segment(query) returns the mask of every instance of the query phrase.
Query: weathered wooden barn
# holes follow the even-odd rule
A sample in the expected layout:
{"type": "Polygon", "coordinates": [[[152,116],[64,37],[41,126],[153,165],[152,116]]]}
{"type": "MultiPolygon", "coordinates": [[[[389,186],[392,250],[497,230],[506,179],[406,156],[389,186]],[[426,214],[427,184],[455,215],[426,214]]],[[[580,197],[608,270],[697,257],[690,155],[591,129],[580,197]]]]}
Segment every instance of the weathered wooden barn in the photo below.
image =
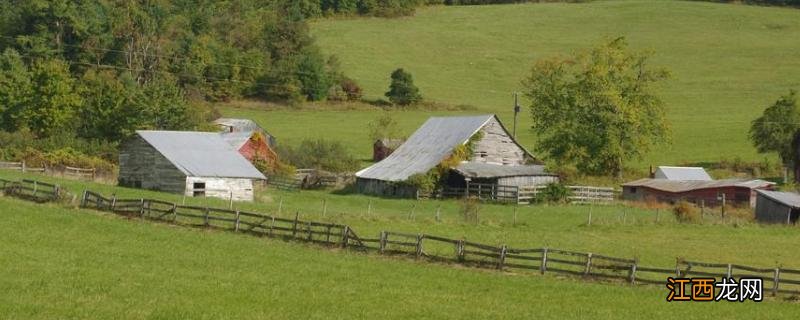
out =
{"type": "Polygon", "coordinates": [[[393,152],[403,144],[404,140],[402,139],[394,139],[384,138],[376,141],[373,145],[373,161],[377,162],[382,160],[389,156],[393,152]]]}
{"type": "Polygon", "coordinates": [[[758,190],[755,211],[755,216],[757,221],[764,223],[796,224],[800,215],[800,194],[789,192],[783,192],[762,190],[758,190]]]}
{"type": "Polygon", "coordinates": [[[559,179],[558,175],[547,172],[543,165],[501,165],[473,162],[466,162],[461,164],[452,170],[454,174],[449,175],[448,186],[462,187],[466,187],[468,178],[470,183],[475,184],[484,184],[500,186],[525,186],[544,185],[552,183],[557,183],[559,179]]]}
{"type": "MultiPolygon", "coordinates": [[[[495,179],[506,178],[510,181],[516,179],[522,181],[525,174],[533,172],[533,176],[541,176],[538,171],[525,171],[531,168],[521,168],[536,159],[513,138],[495,115],[435,117],[429,119],[395,151],[385,159],[356,173],[358,191],[367,194],[400,197],[413,197],[417,195],[417,189],[404,182],[413,175],[426,173],[449,157],[457,147],[470,143],[472,152],[469,162],[483,164],[479,170],[481,174],[492,174],[501,172],[504,177],[496,176],[495,179]],[[518,168],[498,168],[504,166],[514,166],[518,168]],[[513,171],[517,173],[505,176],[513,171]]],[[[493,180],[487,176],[486,179],[493,180]]]]}
{"type": "Polygon", "coordinates": [[[698,204],[703,203],[707,206],[715,206],[721,204],[721,195],[725,194],[726,204],[755,206],[756,190],[768,190],[773,188],[774,183],[762,180],[731,179],[717,180],[674,180],[646,178],[623,184],[623,199],[635,201],[654,201],[674,203],[682,200],[698,204]]]}
{"type": "Polygon", "coordinates": [[[123,186],[186,194],[186,196],[208,196],[241,201],[252,201],[254,196],[253,191],[253,181],[265,179],[264,175],[225,141],[219,133],[168,131],[137,131],[135,136],[125,141],[120,147],[119,161],[120,165],[118,183],[123,186]]]}
{"type": "Polygon", "coordinates": [[[664,166],[659,166],[651,178],[681,181],[710,181],[714,179],[701,167],[686,167],[664,166]]]}

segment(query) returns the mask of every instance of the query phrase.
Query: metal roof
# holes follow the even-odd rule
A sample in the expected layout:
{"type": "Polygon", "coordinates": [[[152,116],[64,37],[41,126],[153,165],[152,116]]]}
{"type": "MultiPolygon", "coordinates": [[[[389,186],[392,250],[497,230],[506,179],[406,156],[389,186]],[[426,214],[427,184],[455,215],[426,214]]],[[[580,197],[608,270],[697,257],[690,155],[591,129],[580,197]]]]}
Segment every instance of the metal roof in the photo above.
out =
{"type": "Polygon", "coordinates": [[[645,187],[663,191],[677,193],[705,189],[731,187],[741,187],[753,189],[769,187],[776,183],[762,180],[730,179],[705,181],[701,180],[689,180],[677,181],[673,180],[645,178],[623,184],[622,187],[645,187]]]}
{"type": "Polygon", "coordinates": [[[758,193],[770,199],[783,204],[790,207],[795,208],[800,208],[800,194],[792,192],[766,191],[768,190],[757,190],[758,193]]]}
{"type": "Polygon", "coordinates": [[[225,132],[221,133],[222,138],[234,148],[234,150],[238,150],[242,148],[243,145],[247,143],[254,133],[255,132],[249,131],[239,131],[237,132],[225,132]]]}
{"type": "Polygon", "coordinates": [[[226,118],[219,118],[213,122],[218,125],[223,126],[230,127],[234,129],[233,131],[250,131],[263,130],[257,123],[252,120],[248,119],[226,118]]]}
{"type": "Polygon", "coordinates": [[[680,180],[693,180],[708,181],[713,180],[710,175],[706,172],[704,168],[700,167],[685,167],[663,166],[659,166],[653,176],[657,179],[680,180]]]}
{"type": "Polygon", "coordinates": [[[470,162],[464,162],[454,169],[465,177],[474,178],[494,178],[520,176],[556,176],[545,171],[545,166],[541,165],[504,165],[470,162]]]}
{"type": "Polygon", "coordinates": [[[454,148],[465,143],[487,123],[495,115],[482,115],[478,116],[436,117],[430,118],[397,149],[389,156],[381,161],[356,173],[356,177],[389,181],[405,181],[412,175],[426,172],[440,163],[449,156],[454,148]]]}
{"type": "Polygon", "coordinates": [[[204,177],[237,178],[266,179],[264,175],[260,172],[246,159],[229,145],[219,133],[172,131],[136,131],[136,133],[152,146],[187,176],[204,177]]]}

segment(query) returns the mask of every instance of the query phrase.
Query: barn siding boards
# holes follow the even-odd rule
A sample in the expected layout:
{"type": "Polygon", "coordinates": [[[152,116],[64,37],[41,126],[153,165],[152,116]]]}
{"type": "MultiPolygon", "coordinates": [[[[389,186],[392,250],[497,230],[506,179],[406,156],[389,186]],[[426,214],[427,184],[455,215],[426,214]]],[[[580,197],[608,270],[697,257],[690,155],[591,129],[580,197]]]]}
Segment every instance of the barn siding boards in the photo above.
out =
{"type": "Polygon", "coordinates": [[[500,123],[496,117],[492,117],[480,130],[482,138],[474,144],[472,157],[471,161],[483,163],[506,165],[521,165],[526,163],[527,152],[523,148],[519,146],[500,123]]]}
{"type": "Polygon", "coordinates": [[[120,164],[118,183],[123,186],[177,193],[183,193],[185,186],[186,175],[178,169],[167,159],[152,146],[139,136],[137,135],[127,141],[121,146],[119,158],[120,164]]]}
{"type": "Polygon", "coordinates": [[[513,177],[502,177],[497,179],[497,185],[510,186],[524,186],[545,185],[553,183],[558,183],[560,179],[556,176],[515,176],[513,177]]]}
{"type": "Polygon", "coordinates": [[[203,196],[230,199],[234,201],[254,201],[253,183],[251,179],[229,178],[203,177],[186,177],[185,190],[184,194],[187,196],[203,196]],[[195,188],[196,184],[201,184],[205,187],[201,189],[195,188]],[[197,192],[202,192],[202,194],[194,194],[197,192]]]}

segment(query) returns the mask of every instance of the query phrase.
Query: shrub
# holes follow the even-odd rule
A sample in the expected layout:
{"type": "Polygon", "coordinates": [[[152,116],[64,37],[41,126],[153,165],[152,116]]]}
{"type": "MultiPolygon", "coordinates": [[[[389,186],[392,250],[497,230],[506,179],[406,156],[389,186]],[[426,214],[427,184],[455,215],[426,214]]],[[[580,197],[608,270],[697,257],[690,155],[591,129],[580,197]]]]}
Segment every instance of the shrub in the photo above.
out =
{"type": "Polygon", "coordinates": [[[404,106],[416,103],[423,100],[418,88],[414,84],[412,75],[401,68],[394,71],[391,75],[391,83],[388,91],[384,94],[392,103],[404,106]]]}
{"type": "Polygon", "coordinates": [[[433,192],[437,185],[438,181],[438,177],[435,173],[435,171],[430,171],[432,172],[416,174],[409,177],[405,182],[407,184],[416,188],[420,194],[429,194],[433,192]]]}
{"type": "Polygon", "coordinates": [[[565,203],[570,195],[570,190],[564,185],[560,183],[550,183],[543,189],[537,194],[537,201],[541,202],[558,203],[565,203]]]}
{"type": "Polygon", "coordinates": [[[680,201],[673,206],[673,212],[676,218],[680,222],[699,222],[702,218],[699,211],[694,206],[694,205],[686,201],[680,201]]]}
{"type": "Polygon", "coordinates": [[[346,95],[348,101],[356,101],[361,99],[363,95],[362,89],[355,80],[346,77],[341,80],[340,86],[346,95]]]}
{"type": "Polygon", "coordinates": [[[470,197],[462,199],[459,203],[460,207],[459,208],[465,222],[477,224],[479,222],[479,218],[478,214],[480,209],[480,201],[475,197],[470,197]]]}

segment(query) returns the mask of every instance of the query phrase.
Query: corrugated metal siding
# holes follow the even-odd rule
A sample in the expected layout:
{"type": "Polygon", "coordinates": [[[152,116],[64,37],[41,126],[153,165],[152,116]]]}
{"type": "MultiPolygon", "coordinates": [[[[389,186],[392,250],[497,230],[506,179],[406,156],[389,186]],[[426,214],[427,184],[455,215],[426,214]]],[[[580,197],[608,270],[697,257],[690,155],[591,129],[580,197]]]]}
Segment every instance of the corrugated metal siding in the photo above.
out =
{"type": "Polygon", "coordinates": [[[757,196],[755,213],[757,221],[765,223],[779,223],[784,224],[788,222],[788,219],[791,212],[792,208],[781,203],[773,200],[763,195],[760,194],[757,196]]]}

